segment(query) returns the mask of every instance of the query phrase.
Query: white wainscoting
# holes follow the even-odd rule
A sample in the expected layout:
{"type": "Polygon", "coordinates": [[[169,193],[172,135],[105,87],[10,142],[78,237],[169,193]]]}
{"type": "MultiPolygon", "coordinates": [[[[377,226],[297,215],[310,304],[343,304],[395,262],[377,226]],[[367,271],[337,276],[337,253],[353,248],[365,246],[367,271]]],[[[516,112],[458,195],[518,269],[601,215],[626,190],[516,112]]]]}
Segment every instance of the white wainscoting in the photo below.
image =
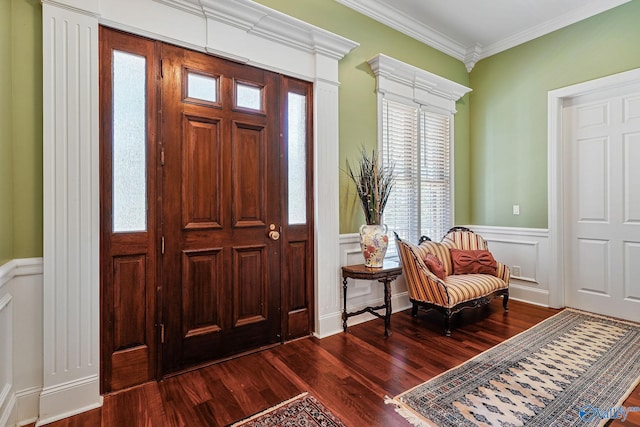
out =
{"type": "Polygon", "coordinates": [[[0,266],[0,427],[29,424],[36,421],[39,413],[39,396],[42,389],[42,358],[43,324],[42,320],[43,258],[32,258],[30,259],[16,259],[0,266]]]}
{"type": "MultiPolygon", "coordinates": [[[[485,238],[494,257],[511,268],[510,298],[538,305],[549,306],[550,297],[549,286],[549,253],[548,230],[541,229],[468,225],[473,230],[485,238]],[[519,267],[520,273],[514,274],[515,267],[519,267]]],[[[355,311],[368,306],[375,306],[383,304],[383,288],[379,282],[348,279],[347,311],[355,311]]],[[[332,300],[330,304],[321,304],[319,316],[322,334],[317,335],[322,338],[342,331],[342,279],[339,271],[336,272],[334,288],[339,297],[332,300]]],[[[359,234],[340,234],[340,265],[358,264],[363,262],[359,244],[359,234]]],[[[393,312],[401,311],[411,307],[402,276],[392,283],[392,302],[393,312]]],[[[371,314],[366,313],[349,319],[348,326],[376,319],[371,314]]]]}
{"type": "MultiPolygon", "coordinates": [[[[376,281],[369,281],[348,279],[347,308],[349,312],[356,311],[368,306],[378,306],[384,303],[383,285],[376,281]]],[[[319,317],[322,334],[317,334],[320,338],[343,332],[342,325],[342,311],[343,307],[342,290],[342,278],[339,270],[335,277],[334,287],[338,296],[331,305],[323,305],[319,317]]],[[[359,243],[359,233],[340,235],[339,255],[341,266],[356,264],[360,264],[364,262],[359,243]]],[[[391,284],[392,296],[392,304],[393,312],[405,310],[411,306],[402,275],[391,284]]],[[[375,319],[381,323],[381,320],[368,313],[348,318],[348,327],[367,321],[375,319]]],[[[391,326],[393,330],[393,321],[391,326]]]]}
{"type": "Polygon", "coordinates": [[[550,306],[549,275],[549,244],[548,229],[542,229],[469,225],[468,227],[485,238],[495,259],[510,267],[511,273],[510,298],[534,304],[545,306],[550,306]],[[520,273],[516,274],[519,266],[520,273]]]}

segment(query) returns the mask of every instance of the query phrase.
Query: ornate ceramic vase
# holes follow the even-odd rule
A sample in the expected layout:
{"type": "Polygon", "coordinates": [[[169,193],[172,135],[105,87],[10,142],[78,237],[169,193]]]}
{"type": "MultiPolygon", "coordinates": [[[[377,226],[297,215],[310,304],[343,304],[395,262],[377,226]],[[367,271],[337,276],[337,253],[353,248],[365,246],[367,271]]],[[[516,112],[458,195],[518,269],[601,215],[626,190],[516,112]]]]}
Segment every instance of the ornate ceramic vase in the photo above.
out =
{"type": "Polygon", "coordinates": [[[386,253],[388,245],[387,226],[383,224],[381,225],[369,225],[365,224],[360,227],[360,244],[365,262],[364,262],[367,267],[382,267],[384,257],[386,253]]]}

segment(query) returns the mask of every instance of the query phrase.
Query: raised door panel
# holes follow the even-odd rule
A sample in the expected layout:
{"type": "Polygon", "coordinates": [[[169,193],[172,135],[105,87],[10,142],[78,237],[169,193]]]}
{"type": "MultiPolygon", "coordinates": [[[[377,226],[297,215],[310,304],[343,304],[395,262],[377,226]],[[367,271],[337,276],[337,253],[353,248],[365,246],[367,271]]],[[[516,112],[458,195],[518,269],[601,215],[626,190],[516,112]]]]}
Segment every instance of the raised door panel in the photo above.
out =
{"type": "Polygon", "coordinates": [[[232,154],[231,163],[233,194],[232,201],[233,221],[234,227],[253,227],[266,225],[266,203],[268,178],[267,173],[267,162],[266,131],[264,127],[242,123],[234,122],[232,133],[232,154]]]}
{"type": "Polygon", "coordinates": [[[224,305],[221,300],[223,293],[223,286],[225,278],[221,248],[203,250],[183,252],[183,281],[182,285],[183,295],[183,332],[185,337],[189,337],[221,331],[223,326],[224,310],[224,305]]]}
{"type": "Polygon", "coordinates": [[[577,241],[576,273],[578,286],[578,292],[596,293],[605,296],[610,295],[609,272],[609,266],[610,246],[609,241],[579,238],[577,241]]]}
{"type": "Polygon", "coordinates": [[[609,180],[610,176],[609,165],[609,138],[596,138],[577,141],[577,159],[578,213],[579,221],[602,222],[609,220],[609,180]]]}
{"type": "Polygon", "coordinates": [[[114,258],[114,274],[113,283],[114,299],[113,326],[114,338],[113,349],[117,351],[146,344],[145,328],[146,310],[146,291],[147,285],[146,274],[146,254],[130,256],[120,256],[114,258]]]}
{"type": "Polygon", "coordinates": [[[265,245],[258,246],[233,247],[234,263],[233,274],[233,321],[234,327],[238,327],[265,321],[268,316],[268,267],[265,245]]]}
{"type": "Polygon", "coordinates": [[[221,196],[222,170],[219,166],[219,160],[221,156],[221,133],[219,121],[185,115],[183,125],[184,129],[183,156],[183,178],[182,201],[183,223],[185,229],[220,228],[222,223],[221,216],[221,196]]]}
{"type": "Polygon", "coordinates": [[[288,302],[287,325],[287,338],[291,338],[310,334],[311,314],[309,308],[311,297],[308,293],[309,289],[307,285],[309,276],[308,265],[309,267],[308,256],[309,250],[307,241],[294,241],[288,243],[287,257],[284,261],[287,268],[288,280],[288,302]]]}
{"type": "Polygon", "coordinates": [[[640,263],[637,261],[640,260],[640,242],[634,242],[624,241],[623,246],[624,272],[623,282],[624,282],[623,298],[637,303],[640,302],[640,280],[637,279],[640,277],[640,263]]]}
{"type": "Polygon", "coordinates": [[[632,133],[624,135],[623,139],[624,179],[623,199],[624,207],[624,222],[629,225],[640,226],[640,166],[640,137],[640,133],[632,133]]]}

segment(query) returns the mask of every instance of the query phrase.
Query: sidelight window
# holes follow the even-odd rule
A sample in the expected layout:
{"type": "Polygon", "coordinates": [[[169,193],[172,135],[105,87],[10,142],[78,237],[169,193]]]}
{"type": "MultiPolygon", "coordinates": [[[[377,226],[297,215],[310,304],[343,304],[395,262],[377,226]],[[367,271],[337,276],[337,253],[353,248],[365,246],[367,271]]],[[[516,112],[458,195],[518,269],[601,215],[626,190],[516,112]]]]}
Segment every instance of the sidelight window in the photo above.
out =
{"type": "Polygon", "coordinates": [[[306,96],[289,91],[287,99],[287,110],[288,124],[287,129],[288,141],[287,145],[288,149],[288,220],[289,224],[305,224],[307,221],[306,214],[307,210],[306,201],[307,196],[306,191],[307,186],[306,177],[307,166],[306,161],[307,154],[306,150],[307,138],[306,120],[307,114],[306,108],[307,104],[306,96]]]}
{"type": "Polygon", "coordinates": [[[146,155],[146,61],[145,57],[120,51],[113,50],[113,134],[112,139],[113,189],[113,232],[134,232],[145,231],[147,227],[146,155]]]}

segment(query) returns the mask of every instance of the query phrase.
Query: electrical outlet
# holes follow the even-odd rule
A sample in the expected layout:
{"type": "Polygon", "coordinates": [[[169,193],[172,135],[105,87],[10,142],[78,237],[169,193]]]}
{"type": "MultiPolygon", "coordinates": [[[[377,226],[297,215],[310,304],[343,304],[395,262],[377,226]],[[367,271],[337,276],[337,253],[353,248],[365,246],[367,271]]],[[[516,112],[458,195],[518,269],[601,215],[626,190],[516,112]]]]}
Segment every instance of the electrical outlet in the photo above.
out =
{"type": "Polygon", "coordinates": [[[516,204],[514,204],[513,207],[513,215],[520,215],[520,205],[516,204]]]}
{"type": "Polygon", "coordinates": [[[512,266],[512,272],[513,276],[521,277],[521,266],[517,265],[513,265],[515,266],[512,266]]]}

